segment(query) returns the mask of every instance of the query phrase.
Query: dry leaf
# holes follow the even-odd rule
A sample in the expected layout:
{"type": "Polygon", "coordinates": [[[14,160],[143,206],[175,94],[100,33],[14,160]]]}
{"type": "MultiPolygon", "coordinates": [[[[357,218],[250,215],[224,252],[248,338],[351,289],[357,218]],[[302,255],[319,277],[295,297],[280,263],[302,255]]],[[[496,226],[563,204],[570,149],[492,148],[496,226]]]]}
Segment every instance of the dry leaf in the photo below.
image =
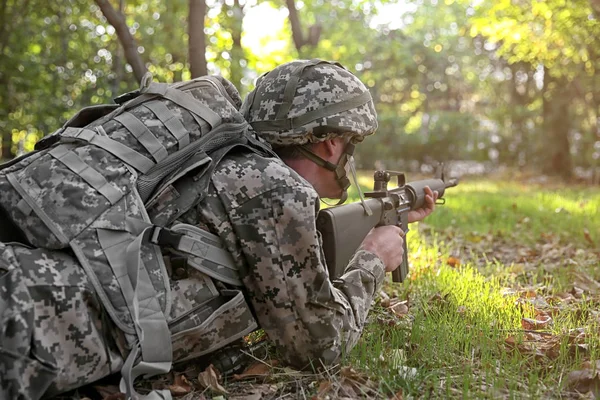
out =
{"type": "Polygon", "coordinates": [[[232,378],[234,380],[240,380],[266,376],[270,374],[271,367],[277,365],[277,361],[273,361],[272,365],[268,365],[262,362],[256,362],[251,365],[247,368],[240,374],[234,374],[232,378]]]}
{"type": "Polygon", "coordinates": [[[219,383],[220,379],[220,373],[211,363],[205,370],[198,375],[198,380],[201,386],[208,389],[221,394],[228,394],[228,391],[219,383]]]}
{"type": "Polygon", "coordinates": [[[389,309],[397,316],[402,317],[407,315],[409,310],[407,305],[407,301],[405,300],[392,305],[389,309]]]}
{"type": "Polygon", "coordinates": [[[173,396],[177,397],[185,395],[189,393],[192,389],[192,385],[185,376],[186,375],[180,374],[182,375],[176,375],[173,384],[168,386],[168,388],[173,396]]]}
{"type": "Polygon", "coordinates": [[[325,380],[320,383],[317,392],[317,396],[315,396],[319,399],[325,397],[327,393],[331,390],[333,384],[330,380],[325,380]]]}
{"type": "Polygon", "coordinates": [[[459,259],[455,257],[449,257],[446,262],[447,262],[448,265],[454,268],[455,268],[461,265],[461,263],[459,259]]]}
{"type": "Polygon", "coordinates": [[[591,237],[590,233],[588,229],[584,229],[583,233],[584,235],[585,240],[593,246],[595,246],[595,244],[592,238],[591,237]]]}
{"type": "Polygon", "coordinates": [[[520,297],[525,298],[533,298],[537,297],[537,294],[535,289],[527,289],[525,290],[524,290],[519,293],[520,297]]]}
{"type": "Polygon", "coordinates": [[[96,390],[103,400],[125,400],[126,397],[124,393],[121,393],[119,387],[115,385],[98,385],[93,387],[96,390]]]}
{"type": "Polygon", "coordinates": [[[596,399],[600,394],[600,380],[598,368],[600,363],[598,360],[595,366],[588,361],[587,361],[582,364],[582,369],[570,372],[567,378],[567,385],[571,388],[581,393],[585,393],[592,392],[596,399]]]}
{"type": "Polygon", "coordinates": [[[523,329],[532,330],[538,330],[547,328],[550,323],[552,322],[552,318],[549,316],[541,317],[537,319],[526,318],[522,318],[521,324],[523,329]]]}
{"type": "Polygon", "coordinates": [[[388,400],[403,400],[403,392],[401,388],[397,393],[393,394],[395,395],[389,398],[391,399],[388,400]]]}
{"type": "Polygon", "coordinates": [[[275,397],[273,396],[277,393],[278,389],[277,385],[263,384],[253,385],[250,387],[243,387],[244,391],[231,396],[228,396],[228,400],[253,400],[270,399],[275,397]]]}
{"type": "Polygon", "coordinates": [[[126,395],[123,393],[115,393],[102,398],[104,399],[102,400],[126,400],[126,395]]]}

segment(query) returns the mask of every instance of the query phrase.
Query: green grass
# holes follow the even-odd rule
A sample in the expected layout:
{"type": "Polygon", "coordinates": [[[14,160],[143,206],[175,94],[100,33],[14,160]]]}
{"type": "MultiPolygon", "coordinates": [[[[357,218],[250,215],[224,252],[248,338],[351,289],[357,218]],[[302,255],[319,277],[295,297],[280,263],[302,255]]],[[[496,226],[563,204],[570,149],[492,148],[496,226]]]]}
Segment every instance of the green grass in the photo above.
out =
{"type": "Polygon", "coordinates": [[[409,301],[409,314],[398,317],[378,303],[374,308],[362,339],[345,362],[378,377],[381,393],[393,394],[401,390],[405,396],[428,398],[568,398],[581,388],[567,378],[570,372],[581,368],[583,362],[597,360],[600,349],[598,306],[600,302],[600,286],[594,281],[600,277],[598,245],[600,241],[600,188],[572,187],[546,187],[516,182],[468,181],[448,190],[446,203],[416,229],[412,225],[408,237],[411,271],[408,280],[401,284],[386,283],[384,290],[392,297],[409,301]],[[542,328],[522,325],[522,318],[543,319],[545,315],[551,316],[552,322],[542,328]],[[575,341],[576,329],[582,329],[586,334],[575,341]]]}

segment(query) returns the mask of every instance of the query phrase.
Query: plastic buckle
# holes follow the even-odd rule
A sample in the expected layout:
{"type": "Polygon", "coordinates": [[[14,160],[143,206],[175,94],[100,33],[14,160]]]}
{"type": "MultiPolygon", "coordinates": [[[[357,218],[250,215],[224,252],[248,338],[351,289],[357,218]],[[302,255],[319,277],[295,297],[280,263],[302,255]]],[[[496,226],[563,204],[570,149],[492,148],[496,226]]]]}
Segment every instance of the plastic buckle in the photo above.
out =
{"type": "Polygon", "coordinates": [[[166,228],[163,228],[158,226],[154,226],[154,229],[150,233],[149,242],[162,247],[165,246],[177,249],[181,240],[184,235],[173,231],[166,228]]]}

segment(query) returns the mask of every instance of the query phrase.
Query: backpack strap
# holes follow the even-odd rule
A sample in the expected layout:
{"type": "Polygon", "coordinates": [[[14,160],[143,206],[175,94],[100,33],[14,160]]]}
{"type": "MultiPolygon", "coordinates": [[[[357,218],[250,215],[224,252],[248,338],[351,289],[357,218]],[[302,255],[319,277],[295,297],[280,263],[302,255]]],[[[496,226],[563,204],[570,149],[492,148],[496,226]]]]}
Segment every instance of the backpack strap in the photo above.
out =
{"type": "Polygon", "coordinates": [[[151,101],[144,103],[143,106],[150,110],[164,125],[172,136],[178,141],[178,149],[180,150],[189,145],[190,141],[189,133],[182,123],[178,116],[166,106],[164,102],[156,100],[151,100],[151,101]]]}
{"type": "MultiPolygon", "coordinates": [[[[142,244],[148,241],[154,230],[154,226],[144,221],[127,218],[127,224],[130,232],[138,232],[137,236],[132,240],[129,232],[123,232],[104,230],[97,230],[98,238],[107,257],[119,281],[119,285],[129,308],[138,339],[125,361],[121,371],[123,379],[121,383],[129,398],[141,397],[135,392],[133,385],[136,378],[142,375],[150,376],[169,372],[172,364],[172,358],[171,335],[166,318],[156,297],[156,292],[141,258],[142,244]]],[[[149,397],[159,399],[163,397],[149,397]]]]}
{"type": "Polygon", "coordinates": [[[82,140],[101,148],[112,154],[127,164],[132,166],[140,172],[145,173],[151,169],[155,164],[152,160],[129,147],[105,135],[101,135],[97,132],[93,130],[85,128],[79,128],[67,127],[60,135],[67,138],[72,138],[82,140]]]}
{"type": "Polygon", "coordinates": [[[162,144],[143,122],[139,120],[136,116],[129,112],[124,112],[114,117],[114,119],[123,125],[138,141],[141,144],[157,163],[165,159],[169,155],[166,149],[162,144]]]}
{"type": "Polygon", "coordinates": [[[75,174],[79,176],[92,187],[106,198],[112,206],[115,204],[124,196],[119,188],[108,182],[104,176],[91,167],[74,152],[70,150],[71,145],[60,145],[50,150],[48,154],[64,165],[75,174]]]}
{"type": "Polygon", "coordinates": [[[234,260],[231,254],[224,246],[220,237],[209,232],[192,225],[186,224],[177,224],[169,229],[156,226],[149,238],[149,241],[160,246],[166,246],[172,248],[177,253],[187,256],[187,264],[213,278],[220,281],[236,286],[242,286],[243,284],[238,274],[238,269],[234,260]]]}

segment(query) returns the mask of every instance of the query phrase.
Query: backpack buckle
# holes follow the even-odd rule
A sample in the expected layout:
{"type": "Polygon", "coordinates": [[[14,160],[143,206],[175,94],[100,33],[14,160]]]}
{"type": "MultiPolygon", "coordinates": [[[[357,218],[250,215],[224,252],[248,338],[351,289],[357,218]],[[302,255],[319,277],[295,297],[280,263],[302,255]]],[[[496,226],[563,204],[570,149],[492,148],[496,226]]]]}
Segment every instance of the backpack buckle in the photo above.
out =
{"type": "Polygon", "coordinates": [[[170,247],[176,249],[178,248],[181,241],[181,239],[184,235],[173,231],[169,229],[157,226],[154,227],[149,236],[149,242],[156,245],[163,247],[170,247]]]}

